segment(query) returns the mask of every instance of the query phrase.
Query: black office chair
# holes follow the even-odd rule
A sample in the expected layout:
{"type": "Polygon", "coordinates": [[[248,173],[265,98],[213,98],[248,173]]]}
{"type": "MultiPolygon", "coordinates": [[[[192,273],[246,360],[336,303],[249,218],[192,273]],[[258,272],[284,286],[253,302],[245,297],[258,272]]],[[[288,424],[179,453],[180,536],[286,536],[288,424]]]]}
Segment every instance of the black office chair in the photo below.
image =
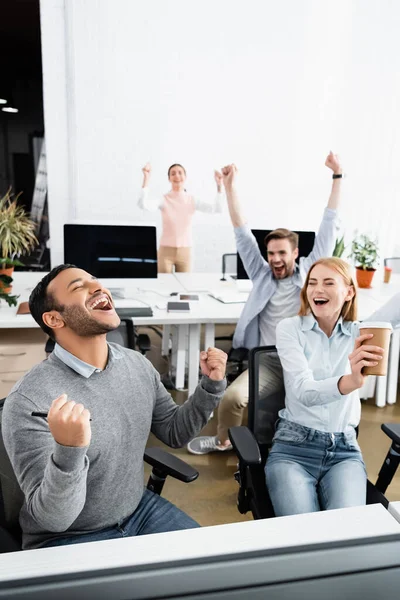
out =
{"type": "MultiPolygon", "coordinates": [[[[11,552],[21,550],[22,542],[22,534],[19,524],[19,513],[23,503],[24,497],[16,478],[4,446],[4,442],[1,433],[1,425],[3,409],[5,399],[0,399],[0,406],[0,553],[11,552]]],[[[177,457],[159,448],[146,448],[143,460],[153,467],[146,488],[157,494],[161,494],[167,475],[185,483],[190,483],[198,478],[198,471],[177,457]]]]}
{"type": "MultiPolygon", "coordinates": [[[[284,387],[276,393],[266,397],[260,394],[259,376],[260,364],[261,359],[268,360],[268,354],[276,351],[275,346],[265,346],[252,349],[249,353],[249,385],[248,426],[232,427],[229,431],[229,437],[239,460],[238,470],[234,475],[239,484],[239,488],[237,504],[239,512],[244,514],[251,510],[254,519],[269,518],[275,516],[272,504],[265,481],[264,468],[272,442],[279,410],[284,407],[284,387]]],[[[368,481],[367,486],[367,504],[382,503],[387,509],[388,501],[384,494],[393,478],[400,461],[400,423],[396,424],[383,424],[382,429],[393,442],[384,461],[375,485],[368,481]]]]}
{"type": "Polygon", "coordinates": [[[391,268],[393,273],[400,273],[400,257],[389,257],[384,259],[384,265],[385,267],[389,267],[391,268]]]}
{"type": "Polygon", "coordinates": [[[226,277],[227,273],[233,279],[237,279],[237,253],[227,253],[222,255],[222,274],[221,281],[226,281],[226,277]]]}

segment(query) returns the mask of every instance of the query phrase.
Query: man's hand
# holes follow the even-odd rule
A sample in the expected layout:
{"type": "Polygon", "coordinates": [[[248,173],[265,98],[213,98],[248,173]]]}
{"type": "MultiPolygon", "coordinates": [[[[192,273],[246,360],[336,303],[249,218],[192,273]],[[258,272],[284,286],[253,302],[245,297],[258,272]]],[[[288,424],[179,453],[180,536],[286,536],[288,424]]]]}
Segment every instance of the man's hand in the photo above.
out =
{"type": "Polygon", "coordinates": [[[234,182],[237,171],[237,167],[233,164],[232,164],[222,168],[223,183],[224,183],[225,188],[231,188],[234,182]]]}
{"type": "Polygon", "coordinates": [[[201,352],[200,357],[200,365],[202,374],[207,376],[211,379],[215,381],[219,381],[223,380],[225,376],[227,359],[227,354],[221,350],[214,348],[208,348],[208,350],[201,352]]]}
{"type": "Polygon", "coordinates": [[[331,151],[330,152],[325,162],[325,166],[326,166],[332,170],[334,174],[342,174],[342,168],[340,162],[339,156],[331,151]]]}
{"type": "Polygon", "coordinates": [[[90,444],[91,436],[90,413],[82,404],[78,404],[73,401],[68,401],[67,395],[63,394],[58,398],[53,401],[48,414],[48,424],[53,437],[57,443],[64,446],[77,447],[85,447],[90,444]]]}
{"type": "Polygon", "coordinates": [[[365,334],[356,338],[353,352],[349,356],[350,364],[352,373],[350,374],[355,387],[357,389],[361,388],[364,383],[365,377],[362,373],[363,367],[372,367],[377,365],[383,356],[384,350],[378,346],[363,344],[366,340],[370,340],[373,336],[373,334],[365,334]]]}

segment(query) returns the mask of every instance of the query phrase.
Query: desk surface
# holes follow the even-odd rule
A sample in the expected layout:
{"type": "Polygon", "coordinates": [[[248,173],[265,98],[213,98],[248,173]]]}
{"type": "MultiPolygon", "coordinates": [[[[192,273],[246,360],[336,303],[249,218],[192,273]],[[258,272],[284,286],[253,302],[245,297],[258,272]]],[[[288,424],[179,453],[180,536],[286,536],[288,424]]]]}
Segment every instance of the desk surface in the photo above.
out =
{"type": "MultiPolygon", "coordinates": [[[[125,288],[126,298],[122,300],[114,299],[117,307],[150,305],[153,310],[153,317],[138,317],[134,319],[136,325],[157,324],[161,325],[165,324],[226,323],[237,323],[244,305],[240,304],[224,304],[210,297],[207,292],[213,290],[217,291],[236,292],[240,284],[233,280],[222,282],[220,273],[179,273],[175,274],[159,274],[158,279],[125,279],[103,280],[104,285],[111,288],[120,287],[125,288]],[[170,293],[187,292],[199,292],[200,302],[191,302],[190,313],[168,313],[166,309],[167,302],[174,299],[170,293]]],[[[383,304],[394,294],[400,290],[400,275],[394,274],[390,284],[384,284],[378,280],[372,289],[358,289],[359,303],[359,319],[365,319],[383,304]]],[[[3,301],[0,305],[0,328],[23,328],[38,327],[31,315],[16,315],[16,308],[9,308],[3,301]]],[[[43,275],[42,273],[16,272],[14,278],[14,290],[16,294],[20,294],[19,302],[27,300],[30,292],[43,275]]]]}
{"type": "Polygon", "coordinates": [[[355,539],[359,539],[381,535],[400,534],[400,524],[380,505],[366,506],[285,517],[208,527],[197,529],[114,540],[3,554],[0,563],[0,581],[17,580],[36,576],[88,571],[94,569],[139,565],[194,558],[227,555],[249,551],[288,547],[299,545],[355,539]]]}

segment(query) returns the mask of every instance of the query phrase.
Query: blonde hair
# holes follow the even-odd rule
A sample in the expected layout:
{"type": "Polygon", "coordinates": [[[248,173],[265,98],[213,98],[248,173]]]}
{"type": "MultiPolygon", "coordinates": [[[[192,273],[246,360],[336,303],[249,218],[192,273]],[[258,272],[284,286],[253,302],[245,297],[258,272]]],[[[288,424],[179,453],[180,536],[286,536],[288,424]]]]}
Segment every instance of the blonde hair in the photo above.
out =
{"type": "Polygon", "coordinates": [[[298,314],[301,316],[306,316],[311,312],[311,308],[307,298],[307,289],[312,271],[318,265],[323,265],[337,272],[343,279],[346,285],[352,287],[354,291],[354,296],[349,300],[344,302],[341,312],[342,320],[351,321],[357,321],[357,290],[351,273],[350,266],[348,263],[341,259],[336,257],[318,259],[310,268],[307,274],[306,279],[300,294],[300,309],[298,314]]]}

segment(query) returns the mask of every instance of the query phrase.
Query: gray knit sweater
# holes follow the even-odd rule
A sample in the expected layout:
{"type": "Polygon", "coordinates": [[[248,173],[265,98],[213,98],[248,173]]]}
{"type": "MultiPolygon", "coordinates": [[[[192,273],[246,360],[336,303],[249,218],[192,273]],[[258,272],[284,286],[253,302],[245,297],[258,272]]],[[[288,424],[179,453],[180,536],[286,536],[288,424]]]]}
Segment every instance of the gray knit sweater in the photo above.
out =
{"type": "Polygon", "coordinates": [[[143,455],[150,430],[162,441],[173,448],[183,446],[201,430],[224,392],[226,381],[216,382],[204,376],[192,396],[181,406],[177,406],[160,381],[159,373],[140,353],[109,343],[109,361],[104,371],[95,372],[88,378],[83,377],[52,353],[49,358],[33,368],[13,389],[7,399],[3,410],[2,429],[6,449],[25,498],[20,515],[20,522],[23,532],[23,548],[28,549],[39,547],[49,540],[60,536],[82,534],[114,525],[134,512],[142,497],[144,484],[143,455]],[[91,412],[92,439],[88,448],[63,447],[54,441],[45,419],[32,417],[31,411],[48,411],[53,400],[65,392],[69,398],[84,404],[91,412]]]}

